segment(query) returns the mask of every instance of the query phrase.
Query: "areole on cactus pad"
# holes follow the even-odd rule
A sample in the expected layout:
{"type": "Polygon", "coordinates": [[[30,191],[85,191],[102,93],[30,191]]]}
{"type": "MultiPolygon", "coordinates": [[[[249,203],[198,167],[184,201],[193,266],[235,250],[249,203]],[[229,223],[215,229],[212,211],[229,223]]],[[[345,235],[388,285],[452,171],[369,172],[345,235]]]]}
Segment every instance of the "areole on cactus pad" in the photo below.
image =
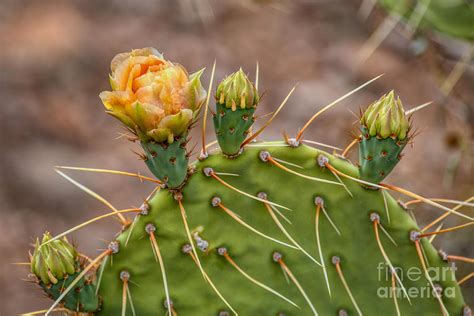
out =
{"type": "MultiPolygon", "coordinates": [[[[119,210],[102,215],[54,237],[48,235],[36,245],[30,265],[37,282],[54,301],[47,315],[60,305],[73,312],[83,312],[98,315],[341,315],[471,315],[471,308],[465,304],[453,265],[456,260],[469,261],[473,259],[437,252],[428,237],[460,229],[466,229],[474,223],[472,218],[458,211],[461,206],[474,206],[469,202],[461,203],[453,209],[401,188],[380,182],[393,169],[404,146],[410,137],[408,119],[401,103],[392,92],[372,104],[361,118],[361,136],[351,145],[360,143],[361,164],[357,168],[344,155],[322,151],[291,139],[270,142],[254,141],[250,131],[259,97],[257,89],[241,69],[227,78],[217,87],[214,126],[220,148],[189,163],[186,150],[188,130],[203,105],[204,93],[198,75],[188,76],[184,69],[166,61],[152,48],[119,55],[112,62],[112,92],[100,94],[107,110],[125,124],[141,140],[146,164],[159,181],[132,173],[109,170],[79,169],[121,174],[159,183],[157,187],[139,209],[119,210]],[[103,252],[89,263],[80,260],[77,248],[70,245],[64,236],[92,222],[111,216],[120,216],[123,228],[103,252]],[[468,223],[443,230],[427,231],[433,224],[420,229],[407,207],[389,194],[390,190],[405,194],[444,212],[434,223],[440,222],[448,216],[458,216],[468,223]],[[384,151],[388,153],[365,162],[363,157],[384,151]],[[136,214],[132,222],[123,216],[129,213],[136,214]]],[[[91,191],[67,177],[85,191],[91,191]]]]}

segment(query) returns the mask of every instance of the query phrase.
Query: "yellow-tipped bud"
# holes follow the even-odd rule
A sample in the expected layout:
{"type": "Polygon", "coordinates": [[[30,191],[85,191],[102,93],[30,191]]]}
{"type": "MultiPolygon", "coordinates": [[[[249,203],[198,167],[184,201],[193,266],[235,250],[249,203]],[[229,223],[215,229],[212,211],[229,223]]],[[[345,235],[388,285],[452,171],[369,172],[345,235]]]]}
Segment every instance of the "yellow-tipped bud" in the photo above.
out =
{"type": "Polygon", "coordinates": [[[241,68],[240,70],[226,77],[219,85],[217,89],[216,96],[217,102],[224,105],[228,108],[230,108],[234,111],[238,108],[242,109],[255,107],[259,101],[258,91],[253,84],[248,78],[241,68]]]}
{"type": "Polygon", "coordinates": [[[162,55],[154,48],[143,48],[116,55],[111,62],[111,68],[110,83],[113,90],[101,92],[100,97],[108,113],[114,116],[131,129],[143,140],[153,139],[158,142],[173,142],[174,138],[182,136],[186,133],[193,119],[198,112],[206,97],[206,93],[201,84],[200,80],[203,70],[189,75],[185,68],[164,59],[162,55]]]}
{"type": "Polygon", "coordinates": [[[395,98],[393,89],[389,94],[383,96],[377,101],[371,104],[364,113],[361,119],[361,123],[367,130],[370,136],[376,136],[385,139],[389,137],[396,138],[403,141],[407,136],[409,129],[409,122],[404,110],[402,103],[399,98],[395,98]]]}
{"type": "Polygon", "coordinates": [[[31,272],[45,285],[58,283],[58,281],[63,279],[67,276],[76,273],[77,253],[76,249],[64,238],[50,241],[52,238],[49,232],[46,231],[41,242],[37,239],[34,252],[31,261],[31,272]]]}

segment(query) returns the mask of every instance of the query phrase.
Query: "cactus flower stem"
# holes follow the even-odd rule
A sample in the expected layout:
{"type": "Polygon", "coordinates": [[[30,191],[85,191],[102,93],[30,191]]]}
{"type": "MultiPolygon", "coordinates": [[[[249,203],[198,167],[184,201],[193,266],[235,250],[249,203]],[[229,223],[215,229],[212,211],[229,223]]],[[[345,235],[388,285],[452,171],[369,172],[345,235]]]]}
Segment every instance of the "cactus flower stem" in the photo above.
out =
{"type": "Polygon", "coordinates": [[[183,137],[170,144],[168,143],[157,143],[154,141],[141,142],[143,148],[146,156],[146,160],[145,163],[153,174],[170,188],[173,189],[179,189],[185,182],[187,178],[188,166],[188,158],[185,146],[187,142],[185,137],[183,137]]]}

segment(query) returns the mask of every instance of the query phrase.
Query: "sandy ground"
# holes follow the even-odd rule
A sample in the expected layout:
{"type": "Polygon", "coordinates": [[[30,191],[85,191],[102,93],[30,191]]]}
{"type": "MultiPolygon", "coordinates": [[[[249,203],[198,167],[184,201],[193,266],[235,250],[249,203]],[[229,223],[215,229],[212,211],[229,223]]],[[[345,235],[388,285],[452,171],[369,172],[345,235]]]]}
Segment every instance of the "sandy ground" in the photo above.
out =
{"type": "MultiPolygon", "coordinates": [[[[415,115],[414,125],[419,131],[412,148],[407,148],[404,159],[387,181],[429,196],[462,199],[473,194],[472,131],[473,96],[474,74],[472,65],[453,93],[454,98],[443,99],[439,89],[438,71],[448,71],[455,65],[453,60],[441,60],[437,69],[432,64],[440,59],[432,46],[422,58],[410,54],[409,43],[399,34],[392,34],[364,65],[356,67],[357,54],[381,18],[377,13],[364,22],[356,17],[358,1],[297,1],[290,4],[276,1],[236,2],[188,0],[176,1],[143,0],[139,1],[33,1],[5,0],[0,3],[0,98],[1,149],[0,232],[0,315],[11,315],[47,307],[48,303],[34,284],[24,282],[29,269],[11,264],[26,261],[30,243],[46,229],[58,234],[73,225],[105,211],[105,207],[62,179],[53,170],[54,165],[66,165],[111,168],[149,174],[144,165],[133,152],[138,146],[117,137],[121,131],[117,122],[104,114],[97,93],[107,89],[108,63],[115,53],[146,46],[155,46],[169,58],[178,61],[192,71],[211,66],[217,60],[216,78],[220,79],[240,66],[253,76],[256,62],[260,63],[260,86],[265,95],[258,112],[262,115],[275,109],[294,84],[298,86],[288,105],[264,135],[264,139],[280,139],[282,130],[294,134],[316,110],[378,74],[385,73],[382,78],[343,102],[316,121],[306,133],[306,138],[342,147],[350,142],[356,130],[354,114],[384,93],[394,88],[408,108],[433,100],[435,105],[415,115]],[[446,172],[461,152],[461,162],[455,173],[446,172]]],[[[98,192],[121,208],[139,205],[153,187],[128,178],[68,172],[74,177],[98,192]]],[[[81,249],[92,257],[120,227],[116,221],[110,220],[86,228],[72,237],[81,249]]],[[[435,240],[438,246],[454,254],[474,256],[471,229],[435,240]]],[[[440,213],[429,207],[420,207],[415,212],[421,224],[440,213]]],[[[474,285],[473,281],[464,285],[466,297],[473,305],[474,285]]],[[[472,267],[460,264],[459,276],[464,276],[472,267]]],[[[460,223],[455,217],[447,222],[452,225],[460,223]]],[[[204,82],[208,81],[210,70],[204,74],[204,82]]],[[[208,140],[214,139],[209,130],[208,140]]]]}

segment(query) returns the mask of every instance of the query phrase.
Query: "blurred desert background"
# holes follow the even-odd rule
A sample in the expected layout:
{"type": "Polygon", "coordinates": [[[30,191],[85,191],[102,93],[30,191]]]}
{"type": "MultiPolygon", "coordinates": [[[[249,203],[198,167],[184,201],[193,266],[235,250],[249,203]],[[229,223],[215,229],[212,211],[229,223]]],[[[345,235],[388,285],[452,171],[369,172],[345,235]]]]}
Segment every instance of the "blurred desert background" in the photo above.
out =
{"type": "MultiPolygon", "coordinates": [[[[191,72],[207,66],[202,82],[207,86],[213,61],[217,60],[216,81],[241,67],[254,78],[256,61],[260,62],[260,90],[265,93],[257,114],[263,115],[276,109],[293,85],[299,84],[286,107],[262,137],[268,140],[281,139],[282,130],[293,135],[317,110],[366,81],[380,74],[384,76],[324,114],[306,131],[305,138],[345,148],[357,131],[355,123],[359,109],[393,89],[399,94],[407,110],[430,100],[435,103],[414,115],[414,125],[419,133],[388,181],[428,197],[441,197],[462,200],[474,194],[472,136],[474,124],[474,65],[472,61],[448,98],[438,88],[465,50],[465,44],[443,39],[430,43],[421,55],[417,48],[421,42],[410,41],[399,32],[393,31],[364,64],[358,64],[358,55],[370,35],[383,20],[385,13],[376,8],[366,21],[357,17],[360,0],[252,1],[187,0],[174,1],[154,0],[41,1],[2,0],[0,4],[0,122],[1,126],[0,257],[0,315],[8,316],[49,307],[50,301],[45,299],[36,285],[25,281],[29,271],[27,267],[12,264],[27,261],[31,243],[47,229],[57,234],[80,222],[107,211],[106,207],[69,183],[53,171],[56,165],[117,169],[149,175],[148,170],[133,152],[139,146],[119,137],[122,130],[118,122],[105,114],[98,93],[108,89],[109,62],[116,53],[147,46],[157,47],[168,58],[182,64],[191,72]]],[[[104,196],[118,208],[138,207],[153,188],[151,184],[120,176],[66,171],[69,175],[104,196]]],[[[109,219],[85,228],[71,236],[82,252],[94,257],[120,228],[117,221],[109,219]]],[[[472,228],[437,238],[434,244],[449,253],[474,257],[472,228]]],[[[420,224],[427,223],[442,213],[431,207],[418,205],[414,212],[420,224]]],[[[463,285],[465,297],[470,304],[474,304],[474,279],[463,285]]],[[[458,279],[472,272],[472,265],[458,263],[458,279]]],[[[463,222],[452,215],[445,223],[449,227],[463,222]]],[[[209,128],[208,142],[215,138],[209,128]]],[[[198,132],[190,144],[199,142],[198,132]]],[[[462,211],[474,215],[473,208],[462,211]]],[[[356,162],[356,151],[349,156],[356,162]]]]}

